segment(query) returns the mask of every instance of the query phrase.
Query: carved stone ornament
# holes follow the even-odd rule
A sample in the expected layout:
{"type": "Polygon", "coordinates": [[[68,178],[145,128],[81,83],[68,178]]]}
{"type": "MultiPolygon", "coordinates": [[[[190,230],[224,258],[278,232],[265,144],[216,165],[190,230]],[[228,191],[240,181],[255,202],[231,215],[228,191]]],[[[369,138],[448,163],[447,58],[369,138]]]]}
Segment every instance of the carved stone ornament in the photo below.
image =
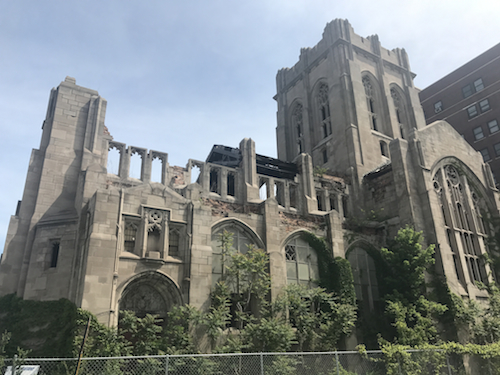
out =
{"type": "Polygon", "coordinates": [[[364,78],[363,76],[362,82],[365,89],[365,92],[366,96],[371,97],[373,96],[373,91],[371,82],[369,78],[370,77],[365,76],[364,78]]]}
{"type": "Polygon", "coordinates": [[[328,85],[324,83],[322,83],[319,88],[318,93],[318,100],[321,106],[327,103],[328,103],[328,85]]]}
{"type": "Polygon", "coordinates": [[[459,175],[455,168],[452,166],[450,165],[448,165],[445,167],[445,171],[448,182],[449,180],[452,184],[453,185],[457,185],[459,182],[459,175]]]}
{"type": "Polygon", "coordinates": [[[155,229],[161,232],[162,230],[162,225],[164,217],[164,212],[157,210],[152,209],[150,210],[146,210],[146,214],[147,220],[148,221],[147,226],[148,232],[150,232],[154,230],[155,229]]]}

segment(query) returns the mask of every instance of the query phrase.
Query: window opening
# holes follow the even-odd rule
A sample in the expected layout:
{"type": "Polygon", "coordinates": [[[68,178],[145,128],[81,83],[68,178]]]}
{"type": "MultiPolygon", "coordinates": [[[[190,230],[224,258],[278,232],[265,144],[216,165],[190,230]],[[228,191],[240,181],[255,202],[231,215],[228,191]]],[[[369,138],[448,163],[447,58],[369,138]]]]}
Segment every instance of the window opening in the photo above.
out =
{"type": "Polygon", "coordinates": [[[476,92],[477,92],[481,91],[484,87],[483,83],[481,78],[480,78],[475,81],[474,82],[474,87],[476,92]]]}
{"type": "Polygon", "coordinates": [[[283,182],[275,182],[274,187],[274,194],[277,201],[279,205],[284,206],[285,206],[284,197],[284,186],[283,182]]]}
{"type": "Polygon", "coordinates": [[[213,169],[213,167],[210,171],[210,192],[216,193],[219,194],[219,172],[217,169],[213,169]]]}
{"type": "Polygon", "coordinates": [[[490,109],[489,100],[487,99],[485,99],[481,101],[480,100],[479,104],[481,112],[483,113],[489,110],[490,109]]]}
{"type": "Polygon", "coordinates": [[[387,145],[384,141],[380,141],[380,148],[382,156],[388,157],[388,149],[387,145]]]}
{"type": "Polygon", "coordinates": [[[337,195],[334,194],[330,194],[329,198],[330,204],[330,210],[337,210],[337,195]]]}
{"type": "Polygon", "coordinates": [[[162,178],[163,165],[163,161],[160,157],[156,156],[157,157],[153,157],[152,161],[151,172],[151,180],[152,182],[156,182],[163,183],[162,178]]]}
{"type": "Polygon", "coordinates": [[[462,88],[463,97],[466,98],[472,95],[473,93],[473,91],[471,85],[469,84],[462,88]]]}
{"type": "Polygon", "coordinates": [[[303,284],[312,287],[316,286],[316,283],[319,278],[318,262],[316,253],[309,245],[306,241],[299,237],[290,240],[286,245],[285,250],[287,277],[287,284],[303,284]]]}
{"type": "Polygon", "coordinates": [[[490,161],[491,159],[490,155],[489,154],[488,148],[483,148],[485,149],[480,150],[480,154],[481,153],[483,157],[483,161],[486,162],[490,161]]]}
{"type": "Polygon", "coordinates": [[[348,204],[347,197],[343,195],[342,200],[343,216],[346,217],[348,216],[348,204]]]}
{"type": "Polygon", "coordinates": [[[500,129],[497,121],[496,119],[489,122],[488,121],[488,125],[490,133],[491,134],[492,134],[499,131],[500,129]]]}
{"type": "Polygon", "coordinates": [[[262,200],[267,200],[268,198],[267,184],[267,180],[263,179],[261,179],[260,182],[259,194],[259,198],[262,200]]]}
{"type": "Polygon", "coordinates": [[[329,89],[327,84],[321,83],[318,90],[318,100],[319,108],[323,138],[325,138],[332,133],[331,124],[331,117],[330,112],[329,97],[328,93],[329,89]]]}
{"type": "Polygon", "coordinates": [[[475,105],[472,106],[467,108],[468,117],[471,118],[475,117],[479,114],[478,113],[477,109],[475,105]]]}
{"type": "Polygon", "coordinates": [[[130,222],[126,222],[126,225],[124,233],[124,250],[128,252],[134,253],[135,249],[136,241],[138,226],[134,223],[130,222]]]}
{"type": "Polygon", "coordinates": [[[169,231],[169,237],[169,252],[168,252],[170,256],[179,256],[179,234],[178,230],[174,229],[169,231]]]}
{"type": "Polygon", "coordinates": [[[439,197],[445,221],[445,226],[448,243],[453,254],[453,259],[456,273],[460,282],[464,283],[463,273],[467,270],[470,282],[487,282],[486,268],[482,260],[482,256],[486,251],[481,247],[487,240],[481,229],[482,220],[479,207],[482,203],[473,189],[469,184],[465,176],[460,176],[455,168],[451,165],[447,165],[436,172],[433,179],[435,190],[439,197]],[[465,263],[462,268],[459,253],[459,248],[455,237],[461,246],[463,254],[465,258],[465,263]],[[449,210],[453,219],[451,221],[447,219],[449,210]],[[444,177],[445,184],[442,183],[444,177]],[[448,188],[443,190],[443,186],[448,188]]]}
{"type": "Polygon", "coordinates": [[[475,140],[479,140],[483,138],[484,138],[484,136],[483,132],[482,127],[478,127],[473,130],[475,140]]]}
{"type": "Polygon", "coordinates": [[[443,106],[442,101],[437,101],[439,102],[434,103],[434,109],[435,113],[438,113],[442,111],[443,110],[443,106]]]}
{"type": "Polygon", "coordinates": [[[191,183],[193,183],[198,182],[198,181],[200,174],[200,167],[196,165],[192,165],[191,168],[191,183]]]}
{"type": "Polygon", "coordinates": [[[227,195],[230,196],[235,196],[235,175],[232,173],[228,173],[227,176],[227,195]]]}
{"type": "Polygon", "coordinates": [[[326,149],[325,148],[322,152],[323,163],[327,163],[328,161],[328,153],[326,149]]]}
{"type": "Polygon", "coordinates": [[[131,154],[130,160],[130,164],[129,177],[137,179],[141,179],[142,174],[142,156],[139,152],[135,151],[132,151],[131,154]]]}
{"type": "Polygon", "coordinates": [[[321,190],[317,190],[316,193],[318,209],[319,211],[323,211],[325,210],[324,207],[322,195],[322,191],[321,190]]]}
{"type": "Polygon", "coordinates": [[[378,282],[377,282],[375,262],[371,256],[364,250],[360,248],[354,248],[348,255],[348,260],[352,268],[356,297],[362,304],[364,308],[364,311],[373,311],[375,307],[375,303],[379,300],[378,282]]]}
{"type": "Polygon", "coordinates": [[[297,187],[295,184],[291,183],[289,185],[289,191],[290,207],[295,208],[297,208],[297,187]]]}
{"type": "Polygon", "coordinates": [[[500,155],[500,143],[496,143],[494,146],[495,152],[495,154],[498,158],[500,155]]]}
{"type": "Polygon", "coordinates": [[[107,173],[117,175],[118,177],[119,173],[120,163],[121,159],[121,155],[120,150],[115,146],[111,146],[110,144],[110,147],[108,151],[107,168],[107,173]]]}
{"type": "Polygon", "coordinates": [[[58,241],[53,241],[52,244],[51,249],[50,268],[54,268],[57,267],[59,253],[60,247],[60,242],[58,241]]]}

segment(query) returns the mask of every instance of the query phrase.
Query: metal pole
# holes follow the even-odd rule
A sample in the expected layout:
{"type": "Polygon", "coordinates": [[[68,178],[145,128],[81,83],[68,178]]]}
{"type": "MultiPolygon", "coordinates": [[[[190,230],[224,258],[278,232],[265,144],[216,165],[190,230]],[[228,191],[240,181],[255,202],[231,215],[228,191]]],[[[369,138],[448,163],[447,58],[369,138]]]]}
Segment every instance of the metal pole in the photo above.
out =
{"type": "Polygon", "coordinates": [[[263,357],[263,353],[261,351],[260,356],[260,361],[261,371],[261,375],[264,375],[263,357]]]}
{"type": "Polygon", "coordinates": [[[14,355],[13,359],[12,368],[12,373],[13,375],[17,375],[17,371],[16,364],[17,355],[14,355]]]}
{"type": "Polygon", "coordinates": [[[84,345],[86,341],[88,334],[88,333],[90,329],[91,317],[89,316],[87,325],[85,331],[84,336],[82,342],[81,348],[79,354],[77,366],[75,371],[75,375],[77,375],[80,367],[82,355],[83,355],[84,345]]]}
{"type": "Polygon", "coordinates": [[[451,367],[449,362],[449,358],[447,354],[446,356],[446,360],[447,364],[448,372],[449,375],[452,375],[451,371],[451,367]]]}
{"type": "Polygon", "coordinates": [[[336,366],[337,375],[340,375],[339,362],[338,356],[338,352],[336,351],[335,350],[336,366]]]}
{"type": "Polygon", "coordinates": [[[165,375],[168,375],[169,369],[169,355],[166,355],[165,362],[165,375]]]}

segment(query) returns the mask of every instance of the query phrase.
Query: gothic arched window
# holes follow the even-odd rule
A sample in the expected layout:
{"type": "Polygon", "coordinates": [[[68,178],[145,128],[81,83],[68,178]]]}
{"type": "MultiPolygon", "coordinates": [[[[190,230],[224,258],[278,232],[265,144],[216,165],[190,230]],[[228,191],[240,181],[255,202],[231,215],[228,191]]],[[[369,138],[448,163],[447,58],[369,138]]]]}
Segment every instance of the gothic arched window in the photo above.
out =
{"type": "Polygon", "coordinates": [[[372,129],[379,132],[379,120],[377,115],[375,98],[374,89],[371,81],[368,76],[364,76],[362,80],[363,86],[364,86],[367,103],[367,106],[370,117],[370,121],[372,129]]]}
{"type": "Polygon", "coordinates": [[[303,107],[301,103],[296,103],[293,109],[292,114],[292,128],[295,135],[295,139],[297,140],[297,150],[298,154],[302,153],[303,151],[302,145],[303,141],[302,139],[303,135],[304,128],[303,119],[303,107]]]}
{"type": "Polygon", "coordinates": [[[488,281],[486,268],[483,256],[486,252],[486,244],[487,240],[481,211],[481,207],[485,208],[485,204],[463,174],[461,176],[453,165],[446,165],[438,170],[433,177],[433,183],[434,189],[438,196],[444,219],[447,241],[452,253],[456,274],[459,281],[464,284],[466,283],[466,273],[470,282],[474,283],[478,282],[487,283],[488,281]]]}
{"type": "Polygon", "coordinates": [[[251,235],[248,231],[244,230],[242,226],[232,222],[217,228],[212,233],[211,241],[212,247],[212,286],[221,279],[229,263],[230,259],[229,254],[224,253],[222,246],[222,238],[225,231],[230,234],[231,245],[229,251],[230,252],[239,252],[244,254],[248,251],[248,247],[252,245],[258,247],[251,235]]]}
{"type": "Polygon", "coordinates": [[[402,139],[405,139],[405,127],[407,127],[407,115],[405,107],[404,102],[401,96],[395,88],[391,88],[391,95],[395,109],[400,133],[402,139]]]}
{"type": "Polygon", "coordinates": [[[357,247],[349,252],[347,258],[351,266],[353,272],[353,276],[356,295],[357,300],[362,302],[362,305],[366,311],[372,311],[375,306],[375,302],[379,300],[378,283],[377,281],[375,264],[373,258],[362,248],[357,247]]]}
{"type": "Polygon", "coordinates": [[[329,89],[327,83],[321,83],[318,89],[317,100],[319,112],[319,117],[321,122],[320,124],[322,137],[325,138],[332,133],[331,120],[330,108],[329,101],[329,94],[328,96],[329,89]]]}
{"type": "Polygon", "coordinates": [[[295,236],[287,241],[285,247],[286,266],[287,274],[287,284],[303,284],[311,286],[316,286],[316,283],[319,278],[318,260],[314,249],[312,249],[308,243],[299,236],[295,236]]]}

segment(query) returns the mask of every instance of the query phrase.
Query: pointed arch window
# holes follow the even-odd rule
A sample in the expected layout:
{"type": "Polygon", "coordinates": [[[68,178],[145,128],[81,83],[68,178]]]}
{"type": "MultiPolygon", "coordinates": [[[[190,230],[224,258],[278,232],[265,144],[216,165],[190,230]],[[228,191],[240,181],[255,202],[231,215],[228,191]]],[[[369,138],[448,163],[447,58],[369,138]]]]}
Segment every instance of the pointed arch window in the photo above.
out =
{"type": "Polygon", "coordinates": [[[368,111],[370,116],[370,121],[372,129],[376,131],[379,131],[378,117],[376,111],[376,106],[374,90],[371,80],[368,76],[364,76],[362,80],[363,86],[364,86],[367,104],[368,111]]]}
{"type": "Polygon", "coordinates": [[[303,116],[303,107],[301,103],[296,103],[293,109],[292,114],[292,130],[295,134],[297,141],[297,150],[298,154],[302,153],[303,151],[302,145],[303,141],[303,133],[304,129],[303,116]]]}
{"type": "Polygon", "coordinates": [[[299,236],[297,236],[287,241],[285,248],[286,267],[287,277],[287,284],[304,284],[312,287],[317,285],[315,284],[319,278],[319,273],[317,256],[315,252],[306,241],[299,236]]]}
{"type": "Polygon", "coordinates": [[[357,300],[361,302],[365,311],[370,311],[374,310],[377,301],[379,301],[379,295],[375,264],[373,259],[363,248],[356,247],[349,252],[347,258],[351,266],[353,272],[353,276],[356,295],[357,300]]]}
{"type": "Polygon", "coordinates": [[[464,285],[468,280],[472,283],[480,282],[488,283],[487,271],[483,256],[486,252],[487,237],[481,211],[485,207],[485,203],[470,184],[464,175],[460,175],[455,167],[451,165],[446,165],[438,170],[433,177],[433,185],[439,200],[444,219],[447,241],[452,253],[457,278],[464,285]]]}
{"type": "Polygon", "coordinates": [[[325,138],[329,136],[332,132],[331,121],[331,117],[329,101],[329,94],[328,96],[329,88],[326,83],[321,83],[318,89],[317,102],[318,102],[321,131],[322,137],[325,138]]]}
{"type": "Polygon", "coordinates": [[[398,123],[401,138],[405,140],[405,130],[404,130],[407,124],[405,107],[404,104],[403,100],[401,96],[395,88],[391,88],[391,95],[396,113],[396,116],[398,123]]]}

